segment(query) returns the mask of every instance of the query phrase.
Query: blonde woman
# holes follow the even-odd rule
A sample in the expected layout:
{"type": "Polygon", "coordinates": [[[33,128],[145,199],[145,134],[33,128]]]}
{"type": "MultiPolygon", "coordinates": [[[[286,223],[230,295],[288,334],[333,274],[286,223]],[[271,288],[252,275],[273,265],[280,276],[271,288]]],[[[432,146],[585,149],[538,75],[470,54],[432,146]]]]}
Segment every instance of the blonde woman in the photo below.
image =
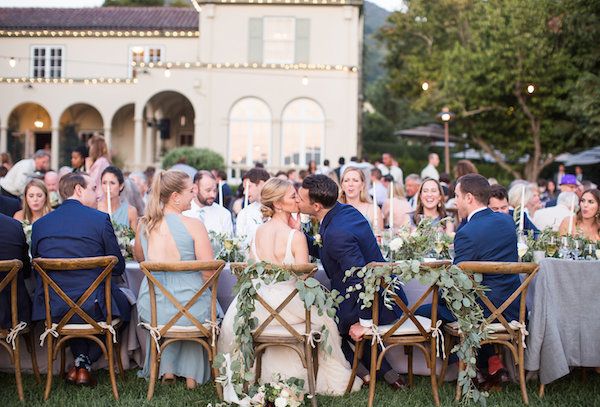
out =
{"type": "MultiPolygon", "coordinates": [[[[301,232],[288,226],[293,213],[298,213],[298,205],[296,201],[296,191],[291,182],[277,178],[272,178],[266,182],[261,192],[260,199],[263,214],[268,221],[259,226],[251,243],[251,258],[256,261],[263,261],[279,265],[289,265],[309,262],[309,258],[306,238],[301,232]]],[[[335,395],[343,395],[352,370],[341,349],[341,340],[336,323],[328,316],[319,316],[317,312],[312,312],[312,319],[314,330],[324,325],[329,329],[328,341],[332,348],[332,355],[325,354],[320,346],[318,365],[319,369],[316,384],[316,393],[335,395]]],[[[272,347],[267,349],[263,356],[261,377],[267,379],[276,374],[286,377],[294,377],[303,378],[307,384],[306,370],[294,350],[283,347],[272,347]]],[[[225,353],[232,352],[235,345],[234,322],[237,309],[237,297],[230,305],[223,321],[218,345],[219,351],[225,353]]],[[[277,307],[295,288],[296,281],[291,280],[267,285],[262,284],[258,290],[261,296],[273,307],[277,307]]],[[[280,314],[289,324],[301,324],[305,322],[305,307],[297,295],[280,314]]],[[[252,315],[262,322],[270,315],[260,304],[256,304],[256,312],[252,315]]],[[[360,380],[356,379],[354,389],[360,388],[360,380]]],[[[272,321],[271,326],[277,323],[272,321]]]]}
{"type": "Polygon", "coordinates": [[[350,205],[357,209],[366,218],[373,229],[383,229],[383,215],[379,207],[373,204],[367,192],[367,187],[364,173],[360,169],[353,167],[347,167],[344,171],[341,178],[341,190],[339,202],[350,205]]]}
{"type": "Polygon", "coordinates": [[[45,215],[52,211],[50,204],[48,191],[43,181],[36,179],[32,179],[25,186],[22,205],[23,205],[23,209],[16,212],[13,217],[22,222],[26,221],[32,224],[45,215]]]}
{"type": "MultiPolygon", "coordinates": [[[[145,216],[140,220],[136,236],[134,252],[137,260],[159,261],[166,262],[192,260],[209,261],[213,259],[213,253],[206,229],[199,220],[181,215],[183,211],[189,210],[194,196],[194,188],[191,178],[182,171],[160,171],[154,177],[149,201],[145,216]]],[[[185,341],[172,344],[162,352],[159,375],[165,383],[174,381],[176,376],[185,378],[187,387],[192,390],[199,383],[204,383],[210,379],[210,369],[208,357],[202,346],[197,343],[185,341]]],[[[176,273],[154,273],[156,277],[179,302],[184,304],[196,294],[212,273],[186,272],[176,273]]],[[[140,321],[150,322],[150,295],[145,277],[140,288],[137,304],[140,321]]],[[[162,293],[157,290],[158,324],[164,324],[179,311],[162,293]]],[[[189,311],[199,320],[203,321],[210,318],[211,293],[207,289],[189,311]]],[[[150,374],[149,351],[144,366],[139,375],[148,378],[150,374]]],[[[183,317],[177,321],[177,325],[192,325],[187,318],[183,317]]]]}
{"type": "Polygon", "coordinates": [[[393,181],[393,177],[389,176],[391,179],[388,183],[388,198],[383,205],[382,210],[384,219],[389,228],[399,228],[410,223],[409,214],[413,211],[405,196],[403,188],[393,181]],[[393,205],[393,225],[391,225],[389,221],[390,215],[390,209],[393,205]],[[389,192],[390,188],[394,189],[392,202],[389,198],[390,194],[389,192]]]}
{"type": "Polygon", "coordinates": [[[85,160],[85,165],[86,171],[96,186],[96,193],[98,198],[102,197],[104,193],[103,189],[101,187],[101,175],[106,168],[111,165],[111,160],[106,142],[103,136],[95,135],[88,140],[89,156],[85,160]]]}

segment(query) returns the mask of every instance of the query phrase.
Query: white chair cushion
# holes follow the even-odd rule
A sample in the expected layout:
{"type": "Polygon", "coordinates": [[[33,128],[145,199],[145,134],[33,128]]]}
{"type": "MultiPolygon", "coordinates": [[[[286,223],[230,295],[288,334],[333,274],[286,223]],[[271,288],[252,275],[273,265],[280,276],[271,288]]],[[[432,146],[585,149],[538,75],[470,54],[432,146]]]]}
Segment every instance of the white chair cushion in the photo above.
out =
{"type": "MultiPolygon", "coordinates": [[[[283,326],[275,323],[271,323],[262,331],[261,336],[269,336],[288,337],[292,337],[292,334],[283,326]]],[[[297,324],[290,324],[291,327],[301,334],[304,334],[306,329],[305,327],[305,323],[301,323],[297,324]]]]}
{"type": "MultiPolygon", "coordinates": [[[[488,325],[489,332],[491,333],[495,333],[506,332],[506,329],[503,324],[498,322],[499,323],[493,323],[488,325]]],[[[459,325],[457,321],[449,323],[447,325],[454,330],[461,332],[459,328],[459,325]]],[[[519,330],[518,322],[516,321],[510,321],[509,324],[510,328],[514,330],[519,330]]]]}
{"type": "MultiPolygon", "coordinates": [[[[411,319],[407,319],[399,328],[395,330],[392,336],[417,335],[422,334],[417,327],[411,319]]],[[[416,318],[423,327],[428,334],[431,330],[431,319],[421,316],[416,316],[416,318]]],[[[393,326],[393,323],[388,325],[382,325],[378,326],[378,330],[381,336],[382,335],[388,332],[393,326]]]]}
{"type": "MultiPolygon", "coordinates": [[[[198,329],[195,325],[183,326],[178,325],[174,325],[166,332],[169,333],[201,333],[200,329],[198,329]]],[[[202,325],[210,332],[211,330],[211,325],[206,323],[202,325]]],[[[163,324],[164,325],[159,325],[157,326],[158,330],[162,330],[163,329],[165,325],[163,324]]]]}
{"type": "MultiPolygon", "coordinates": [[[[95,329],[93,328],[95,327],[90,324],[79,324],[73,323],[75,324],[67,324],[63,326],[62,330],[66,331],[69,330],[78,330],[95,329]]],[[[117,319],[113,319],[111,324],[113,327],[117,325],[121,322],[120,319],[116,318],[117,319]]],[[[103,328],[107,326],[106,321],[98,321],[98,324],[103,328]]],[[[53,324],[53,329],[55,329],[58,325],[59,324],[53,324]]]]}

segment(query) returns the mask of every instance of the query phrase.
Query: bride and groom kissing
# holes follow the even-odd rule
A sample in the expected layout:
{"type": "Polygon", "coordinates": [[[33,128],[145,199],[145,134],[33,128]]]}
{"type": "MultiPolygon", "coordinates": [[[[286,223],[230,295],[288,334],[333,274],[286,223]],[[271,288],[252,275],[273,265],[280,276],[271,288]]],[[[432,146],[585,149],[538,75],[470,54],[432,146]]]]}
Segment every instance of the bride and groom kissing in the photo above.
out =
{"type": "MultiPolygon", "coordinates": [[[[263,261],[281,265],[308,263],[309,255],[320,258],[332,288],[345,295],[348,288],[358,283],[357,277],[350,277],[344,281],[345,272],[353,267],[361,267],[371,262],[384,262],[375,237],[366,218],[354,207],[338,203],[339,187],[332,179],[323,175],[311,175],[305,178],[298,192],[289,181],[273,178],[264,183],[260,194],[263,214],[269,220],[259,227],[251,243],[250,256],[254,261],[263,261]],[[316,217],[320,223],[320,242],[315,242],[312,236],[305,235],[301,232],[299,219],[292,218],[292,213],[302,213],[316,217]]],[[[372,323],[370,309],[362,309],[358,299],[358,292],[352,291],[336,312],[337,322],[325,315],[319,317],[314,312],[313,321],[316,326],[326,325],[330,333],[328,340],[332,350],[331,355],[319,350],[318,373],[316,383],[317,394],[343,395],[351,374],[350,363],[354,357],[352,344],[362,338],[364,334],[370,332],[372,323]]],[[[268,379],[276,374],[288,377],[306,378],[306,373],[299,358],[289,349],[281,347],[271,347],[263,356],[261,377],[268,379]]],[[[260,295],[276,307],[294,288],[294,282],[289,281],[260,287],[260,295]]],[[[219,352],[229,352],[234,346],[233,321],[236,310],[235,299],[224,318],[219,343],[219,352]]],[[[282,316],[290,324],[302,323],[304,319],[304,305],[297,296],[282,312],[282,316]]],[[[395,389],[402,389],[406,384],[384,359],[380,372],[383,379],[395,389]]],[[[400,308],[389,309],[380,303],[379,323],[391,324],[401,316],[400,308]]],[[[365,366],[369,366],[370,349],[367,345],[357,374],[366,382],[371,379],[365,366]]],[[[255,315],[260,321],[269,315],[265,309],[257,305],[255,315]]],[[[357,378],[353,385],[353,391],[361,387],[361,380],[357,378]]],[[[406,303],[406,296],[399,287],[398,294],[406,303]]]]}

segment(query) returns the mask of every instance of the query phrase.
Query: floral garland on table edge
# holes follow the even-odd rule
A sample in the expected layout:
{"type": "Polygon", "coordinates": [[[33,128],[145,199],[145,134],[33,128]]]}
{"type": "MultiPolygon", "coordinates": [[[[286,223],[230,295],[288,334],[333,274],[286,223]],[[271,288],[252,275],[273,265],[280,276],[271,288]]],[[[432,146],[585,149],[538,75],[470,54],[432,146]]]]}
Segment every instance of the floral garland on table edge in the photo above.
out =
{"type": "MultiPolygon", "coordinates": [[[[238,396],[249,405],[268,405],[266,398],[262,403],[252,399],[260,391],[260,387],[254,386],[245,394],[244,389],[244,384],[254,379],[252,368],[255,362],[254,347],[252,333],[259,325],[258,319],[254,316],[257,292],[261,286],[296,279],[295,287],[298,291],[298,296],[307,309],[313,306],[321,317],[325,314],[332,318],[336,319],[336,310],[342,300],[336,290],[328,291],[313,276],[305,279],[298,278],[294,273],[279,266],[264,262],[251,263],[242,271],[237,273],[237,282],[232,290],[237,297],[236,313],[234,323],[235,345],[232,355],[219,353],[215,358],[213,366],[222,374],[217,381],[223,384],[230,380],[238,396]]],[[[326,327],[322,326],[319,333],[321,338],[317,341],[325,344],[325,351],[330,354],[332,350],[327,340],[329,333],[326,327]]],[[[280,386],[284,385],[293,388],[303,388],[304,383],[300,379],[301,385],[295,377],[282,382],[277,379],[280,386]]],[[[280,406],[288,405],[293,406],[298,405],[293,403],[283,404],[280,399],[280,406]]],[[[270,386],[274,386],[273,381],[270,386]]]]}
{"type": "Polygon", "coordinates": [[[112,224],[116,238],[120,248],[122,256],[127,260],[133,259],[133,248],[135,236],[135,231],[130,227],[125,225],[119,224],[112,220],[112,224]]]}
{"type": "Polygon", "coordinates": [[[476,359],[481,340],[488,338],[488,332],[482,329],[484,315],[481,306],[476,302],[477,292],[482,292],[487,289],[480,284],[483,276],[474,273],[472,278],[460,268],[454,265],[444,268],[435,268],[421,267],[421,263],[417,260],[403,260],[391,265],[372,267],[353,268],[345,272],[345,279],[354,275],[363,281],[348,288],[348,292],[359,291],[358,300],[361,304],[361,308],[371,308],[375,293],[383,286],[388,286],[383,295],[385,306],[391,309],[393,301],[390,296],[396,289],[413,279],[417,279],[421,284],[429,286],[437,283],[441,295],[456,318],[460,329],[464,336],[463,340],[452,349],[465,364],[465,370],[459,374],[458,383],[462,390],[463,396],[462,401],[467,403],[471,400],[485,405],[487,393],[479,391],[471,381],[476,375],[476,359]]]}
{"type": "Polygon", "coordinates": [[[246,236],[237,237],[233,237],[226,233],[219,233],[211,230],[208,234],[215,257],[218,260],[223,260],[229,262],[242,262],[246,260],[247,245],[245,244],[246,236]]]}

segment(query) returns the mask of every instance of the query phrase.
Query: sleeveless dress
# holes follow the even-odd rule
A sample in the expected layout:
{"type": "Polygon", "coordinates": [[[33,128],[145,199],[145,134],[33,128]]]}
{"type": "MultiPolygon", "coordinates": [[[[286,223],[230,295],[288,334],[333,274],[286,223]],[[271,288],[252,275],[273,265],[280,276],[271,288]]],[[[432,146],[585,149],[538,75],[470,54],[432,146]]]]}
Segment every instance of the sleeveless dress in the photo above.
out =
{"type": "MultiPolygon", "coordinates": [[[[189,341],[179,341],[170,345],[162,351],[158,378],[168,372],[180,377],[192,378],[201,385],[210,379],[210,369],[208,357],[205,350],[200,344],[189,341]]],[[[183,305],[194,296],[205,282],[200,272],[186,272],[169,273],[157,272],[153,273],[156,279],[183,305]]],[[[166,214],[165,219],[182,261],[196,260],[193,239],[180,219],[174,214],[166,214]]],[[[166,324],[170,318],[178,312],[174,305],[156,288],[157,324],[166,324]]],[[[139,317],[142,322],[150,322],[150,297],[147,280],[144,276],[140,289],[137,302],[139,317]]],[[[211,293],[207,289],[189,311],[201,322],[210,318],[211,293]]],[[[150,378],[150,352],[147,352],[143,370],[139,372],[138,377],[150,378]]],[[[148,243],[144,233],[140,233],[140,237],[145,259],[152,261],[148,256],[148,243]]],[[[193,324],[183,315],[175,325],[191,326],[193,324]]],[[[150,338],[148,333],[147,343],[148,350],[150,338]]]]}
{"type": "MultiPolygon", "coordinates": [[[[320,394],[335,395],[343,395],[351,374],[351,367],[341,349],[341,340],[336,323],[326,315],[320,316],[314,309],[311,316],[313,330],[320,330],[324,324],[329,332],[328,342],[332,348],[332,354],[327,354],[324,346],[319,346],[318,361],[318,372],[316,380],[316,392],[320,394]]],[[[261,382],[269,382],[273,380],[274,375],[279,374],[282,379],[293,377],[303,379],[305,384],[305,390],[308,391],[308,381],[306,372],[296,352],[286,347],[270,347],[263,353],[262,362],[261,382]]],[[[231,353],[235,345],[235,335],[233,330],[234,318],[237,311],[237,298],[233,300],[225,315],[218,343],[218,351],[222,353],[231,353]]],[[[291,280],[267,285],[262,284],[258,291],[268,304],[273,307],[278,306],[295,288],[295,281],[291,280]]],[[[279,313],[290,324],[302,324],[305,320],[305,310],[303,302],[297,296],[279,313]]],[[[292,229],[288,237],[283,265],[293,265],[295,261],[292,251],[292,243],[294,234],[297,230],[292,229]]],[[[269,315],[262,305],[256,304],[256,310],[253,316],[258,318],[260,325],[269,315]]],[[[256,261],[260,261],[256,251],[254,239],[251,244],[252,253],[256,261]]],[[[353,391],[359,390],[362,382],[357,376],[353,386],[353,391]]],[[[275,325],[277,321],[272,321],[270,325],[275,325]]]]}
{"type": "Polygon", "coordinates": [[[128,227],[130,227],[130,224],[128,214],[129,205],[126,201],[122,201],[119,207],[112,215],[112,219],[116,224],[121,225],[128,227]]]}

